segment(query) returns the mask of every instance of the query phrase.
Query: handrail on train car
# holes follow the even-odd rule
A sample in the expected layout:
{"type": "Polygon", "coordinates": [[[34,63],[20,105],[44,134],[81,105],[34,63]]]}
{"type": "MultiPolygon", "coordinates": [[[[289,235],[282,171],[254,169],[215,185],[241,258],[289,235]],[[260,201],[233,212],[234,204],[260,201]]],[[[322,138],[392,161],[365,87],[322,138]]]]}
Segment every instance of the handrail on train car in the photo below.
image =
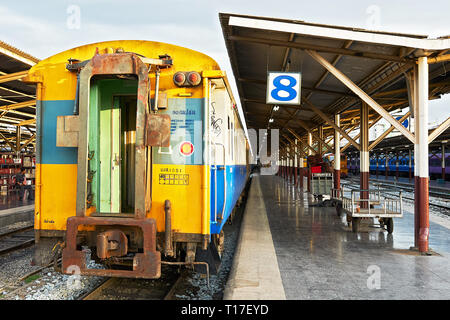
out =
{"type": "MultiPolygon", "coordinates": [[[[221,217],[223,218],[225,210],[226,205],[227,193],[226,188],[227,190],[226,175],[226,150],[224,144],[216,142],[212,142],[215,146],[218,145],[222,146],[223,150],[224,170],[225,170],[224,177],[224,200],[221,217]]],[[[214,164],[216,172],[215,175],[215,211],[217,211],[217,167],[216,148],[214,148],[214,160],[215,164],[214,164]]],[[[217,212],[215,212],[214,221],[216,224],[217,222],[217,212]]]]}

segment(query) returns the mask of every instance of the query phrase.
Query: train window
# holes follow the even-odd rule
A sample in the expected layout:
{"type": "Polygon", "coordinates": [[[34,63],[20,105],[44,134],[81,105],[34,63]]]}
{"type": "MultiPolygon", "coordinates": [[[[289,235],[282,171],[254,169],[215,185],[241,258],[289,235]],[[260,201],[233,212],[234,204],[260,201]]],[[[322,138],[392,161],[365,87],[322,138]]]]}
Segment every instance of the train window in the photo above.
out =
{"type": "Polygon", "coordinates": [[[233,122],[231,122],[231,131],[230,129],[231,137],[231,158],[233,161],[234,157],[234,131],[233,122]]]}
{"type": "Polygon", "coordinates": [[[229,154],[231,157],[231,129],[230,122],[230,118],[228,115],[228,135],[229,133],[228,140],[229,140],[228,143],[228,148],[229,154]]]}
{"type": "Polygon", "coordinates": [[[441,164],[441,160],[439,159],[434,158],[430,158],[429,164],[431,165],[429,166],[440,166],[441,164]]]}

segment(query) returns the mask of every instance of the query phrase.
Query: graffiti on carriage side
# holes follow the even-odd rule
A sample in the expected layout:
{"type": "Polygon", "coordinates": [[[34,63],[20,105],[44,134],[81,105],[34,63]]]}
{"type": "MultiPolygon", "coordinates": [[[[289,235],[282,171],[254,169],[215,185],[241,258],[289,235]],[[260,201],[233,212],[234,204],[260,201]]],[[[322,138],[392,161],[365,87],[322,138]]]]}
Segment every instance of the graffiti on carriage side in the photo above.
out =
{"type": "Polygon", "coordinates": [[[217,138],[221,133],[221,126],[223,123],[223,122],[222,118],[216,118],[215,106],[215,102],[212,102],[211,105],[212,109],[211,120],[211,124],[213,135],[214,133],[217,138]]]}

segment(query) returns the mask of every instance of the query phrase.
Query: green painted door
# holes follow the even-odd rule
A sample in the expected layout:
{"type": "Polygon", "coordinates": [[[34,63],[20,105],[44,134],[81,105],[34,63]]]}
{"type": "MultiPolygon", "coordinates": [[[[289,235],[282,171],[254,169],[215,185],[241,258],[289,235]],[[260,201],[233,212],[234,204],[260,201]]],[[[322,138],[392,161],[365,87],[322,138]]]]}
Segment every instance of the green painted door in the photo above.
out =
{"type": "Polygon", "coordinates": [[[120,213],[121,203],[121,183],[120,179],[121,175],[121,130],[120,126],[121,122],[120,116],[121,114],[120,101],[119,97],[113,96],[113,108],[101,108],[100,113],[100,137],[99,135],[100,147],[100,212],[113,213],[120,213]]]}
{"type": "Polygon", "coordinates": [[[136,129],[137,81],[121,79],[93,79],[91,83],[89,119],[89,150],[90,154],[89,163],[90,177],[92,206],[96,207],[97,214],[134,214],[134,188],[135,176],[134,172],[135,162],[135,137],[136,129]]]}

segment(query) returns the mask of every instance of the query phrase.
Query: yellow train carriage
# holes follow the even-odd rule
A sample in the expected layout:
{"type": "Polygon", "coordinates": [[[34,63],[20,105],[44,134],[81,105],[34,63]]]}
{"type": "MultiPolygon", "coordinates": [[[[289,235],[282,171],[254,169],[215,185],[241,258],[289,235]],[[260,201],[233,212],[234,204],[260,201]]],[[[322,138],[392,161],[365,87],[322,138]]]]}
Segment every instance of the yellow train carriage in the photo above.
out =
{"type": "Polygon", "coordinates": [[[341,177],[346,178],[348,175],[347,156],[345,154],[341,154],[340,167],[341,177]]]}
{"type": "Polygon", "coordinates": [[[177,256],[180,246],[188,251],[187,261],[197,247],[206,248],[210,240],[210,169],[206,161],[204,135],[207,131],[209,88],[211,79],[222,79],[232,100],[232,96],[225,75],[214,60],[204,54],[174,45],[147,41],[111,41],[82,46],[54,55],[31,68],[26,81],[37,84],[37,158],[35,211],[36,249],[34,260],[36,264],[46,264],[62,248],[63,272],[70,273],[76,269],[82,274],[151,278],[160,277],[161,250],[167,256],[177,256]],[[109,263],[129,267],[124,270],[87,269],[82,244],[95,249],[94,256],[109,263]]]}

